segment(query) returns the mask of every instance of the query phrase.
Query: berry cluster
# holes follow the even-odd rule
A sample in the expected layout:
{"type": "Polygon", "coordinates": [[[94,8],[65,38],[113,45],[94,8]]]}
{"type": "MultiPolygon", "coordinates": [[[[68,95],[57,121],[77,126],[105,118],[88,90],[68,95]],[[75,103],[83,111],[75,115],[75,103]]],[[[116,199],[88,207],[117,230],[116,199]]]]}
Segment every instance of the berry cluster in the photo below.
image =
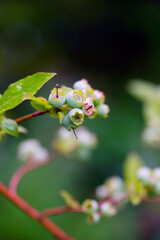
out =
{"type": "Polygon", "coordinates": [[[54,112],[61,112],[61,114],[59,118],[62,123],[62,124],[69,132],[71,129],[75,129],[79,127],[83,122],[85,117],[91,118],[95,118],[96,116],[107,117],[107,116],[109,112],[109,106],[105,104],[104,105],[105,100],[105,96],[104,93],[98,90],[94,90],[88,83],[87,79],[83,79],[74,83],[73,88],[64,87],[58,88],[58,85],[52,90],[48,100],[50,105],[55,108],[50,111],[53,116],[54,112]]]}
{"type": "Polygon", "coordinates": [[[97,198],[102,200],[108,197],[114,199],[118,197],[122,197],[126,194],[125,189],[125,184],[122,178],[121,178],[117,176],[114,176],[109,178],[104,181],[104,184],[100,185],[96,188],[95,193],[97,197],[97,198]]]}
{"type": "Polygon", "coordinates": [[[80,159],[85,159],[85,160],[90,158],[92,154],[91,155],[91,150],[97,146],[98,140],[96,134],[90,131],[86,128],[82,126],[79,126],[81,127],[77,129],[78,140],[76,139],[72,133],[67,131],[62,127],[58,130],[56,134],[54,140],[53,138],[52,144],[53,148],[60,154],[62,155],[66,155],[70,157],[76,155],[80,159]]]}

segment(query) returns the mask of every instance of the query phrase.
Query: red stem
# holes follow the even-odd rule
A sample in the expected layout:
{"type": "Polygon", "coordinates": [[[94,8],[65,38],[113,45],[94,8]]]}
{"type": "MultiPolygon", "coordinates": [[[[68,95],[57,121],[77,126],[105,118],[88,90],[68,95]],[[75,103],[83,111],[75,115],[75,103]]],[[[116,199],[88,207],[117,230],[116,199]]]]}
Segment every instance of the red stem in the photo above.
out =
{"type": "Polygon", "coordinates": [[[50,153],[50,155],[44,162],[40,163],[37,163],[33,161],[35,160],[31,160],[26,164],[20,166],[13,175],[10,181],[9,185],[9,189],[14,193],[16,193],[18,185],[23,176],[27,173],[38,168],[47,164],[53,159],[56,159],[54,158],[58,155],[56,155],[52,153],[50,153]]]}
{"type": "Polygon", "coordinates": [[[75,239],[69,236],[62,230],[53,223],[50,219],[46,218],[41,218],[41,215],[39,211],[38,211],[30,205],[18,195],[12,192],[0,182],[0,193],[1,193],[9,200],[15,205],[29,216],[35,220],[41,222],[39,223],[43,226],[58,239],[63,240],[73,240],[75,239]]]}
{"type": "Polygon", "coordinates": [[[31,119],[38,116],[46,114],[48,111],[49,110],[47,110],[43,112],[41,111],[36,111],[33,113],[20,117],[14,120],[17,122],[17,123],[31,119]]]}
{"type": "Polygon", "coordinates": [[[79,206],[76,208],[72,208],[68,206],[59,206],[61,207],[56,207],[47,209],[41,212],[42,217],[46,217],[56,215],[65,213],[70,212],[75,212],[77,213],[80,212],[78,213],[82,212],[82,208],[83,207],[79,206]]]}

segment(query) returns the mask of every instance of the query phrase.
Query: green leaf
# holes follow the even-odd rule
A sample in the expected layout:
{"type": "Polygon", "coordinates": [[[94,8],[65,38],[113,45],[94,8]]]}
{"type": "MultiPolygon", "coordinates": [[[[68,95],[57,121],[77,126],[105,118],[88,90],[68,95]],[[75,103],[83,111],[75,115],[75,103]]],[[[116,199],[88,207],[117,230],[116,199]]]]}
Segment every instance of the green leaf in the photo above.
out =
{"type": "Polygon", "coordinates": [[[18,126],[16,122],[14,120],[5,118],[6,119],[3,119],[1,123],[0,128],[6,132],[7,133],[13,136],[18,137],[19,135],[18,126]]]}
{"type": "Polygon", "coordinates": [[[143,166],[144,166],[143,160],[134,152],[129,154],[128,155],[124,163],[123,171],[124,177],[124,181],[125,179],[127,189],[129,193],[129,198],[132,204],[135,205],[139,204],[145,194],[145,189],[143,185],[137,179],[136,174],[137,170],[143,166]]]}
{"type": "Polygon", "coordinates": [[[32,100],[31,103],[32,107],[36,109],[36,110],[43,111],[50,110],[52,107],[47,100],[43,97],[36,97],[30,94],[28,94],[24,96],[23,99],[24,100],[32,100]]]}
{"type": "Polygon", "coordinates": [[[5,91],[0,99],[0,114],[4,113],[6,111],[14,108],[24,101],[23,97],[25,96],[23,95],[29,94],[33,95],[49,80],[54,76],[55,76],[56,73],[37,73],[35,74],[34,74],[18,81],[10,85],[6,91],[5,91]]]}

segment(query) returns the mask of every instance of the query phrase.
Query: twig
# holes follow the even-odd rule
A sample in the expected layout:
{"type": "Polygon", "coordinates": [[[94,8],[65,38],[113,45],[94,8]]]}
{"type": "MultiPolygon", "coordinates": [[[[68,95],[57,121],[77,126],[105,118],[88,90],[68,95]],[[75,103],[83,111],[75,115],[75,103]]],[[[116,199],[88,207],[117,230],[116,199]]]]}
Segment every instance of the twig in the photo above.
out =
{"type": "Polygon", "coordinates": [[[43,226],[58,239],[63,240],[75,240],[75,239],[69,236],[62,230],[57,226],[50,220],[47,218],[41,218],[41,215],[39,211],[38,211],[30,205],[18,195],[17,194],[13,194],[13,192],[11,191],[0,182],[0,192],[3,195],[15,205],[29,216],[40,223],[43,226]]]}
{"type": "Polygon", "coordinates": [[[33,113],[20,117],[14,120],[17,122],[17,123],[25,121],[33,118],[38,116],[46,114],[49,110],[47,110],[43,112],[41,111],[36,111],[33,113]]]}

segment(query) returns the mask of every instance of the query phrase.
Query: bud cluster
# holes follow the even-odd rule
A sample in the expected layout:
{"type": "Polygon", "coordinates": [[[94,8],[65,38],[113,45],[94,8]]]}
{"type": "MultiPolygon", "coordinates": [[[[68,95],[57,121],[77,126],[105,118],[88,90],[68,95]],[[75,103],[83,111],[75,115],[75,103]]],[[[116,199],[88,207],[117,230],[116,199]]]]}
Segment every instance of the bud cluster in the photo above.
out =
{"type": "Polygon", "coordinates": [[[58,88],[58,86],[52,90],[48,100],[50,105],[52,106],[52,109],[50,109],[50,115],[55,117],[59,117],[62,124],[68,131],[78,128],[83,122],[84,121],[84,117],[93,118],[97,116],[106,117],[108,116],[109,110],[109,106],[104,103],[105,101],[105,97],[104,93],[98,90],[94,90],[88,83],[88,82],[85,78],[81,80],[74,83],[73,88],[64,87],[58,88]]]}
{"type": "Polygon", "coordinates": [[[63,155],[69,155],[74,154],[81,159],[87,159],[91,157],[91,150],[96,147],[97,143],[98,143],[97,136],[86,128],[85,127],[81,127],[77,129],[78,140],[77,138],[77,141],[71,132],[66,132],[64,128],[62,126],[57,132],[54,139],[52,143],[54,149],[59,153],[63,155]]]}
{"type": "Polygon", "coordinates": [[[112,176],[114,177],[111,177],[105,180],[104,184],[101,185],[96,188],[95,193],[97,197],[97,198],[102,200],[109,197],[113,199],[119,197],[121,197],[125,195],[125,189],[124,182],[121,178],[117,176],[112,176]]]}
{"type": "Polygon", "coordinates": [[[19,144],[18,151],[18,159],[22,161],[27,162],[32,161],[41,163],[46,161],[49,157],[49,153],[45,148],[41,146],[40,142],[35,139],[30,139],[23,141],[19,144]]]}
{"type": "Polygon", "coordinates": [[[96,200],[92,199],[86,199],[82,204],[82,211],[87,214],[87,222],[91,224],[96,223],[100,220],[101,216],[106,216],[110,217],[115,215],[117,212],[117,211],[113,204],[109,202],[105,201],[106,202],[98,203],[96,200]]]}
{"type": "Polygon", "coordinates": [[[151,169],[148,167],[142,167],[137,170],[136,175],[137,179],[144,185],[149,194],[158,195],[160,195],[160,168],[151,169]]]}

